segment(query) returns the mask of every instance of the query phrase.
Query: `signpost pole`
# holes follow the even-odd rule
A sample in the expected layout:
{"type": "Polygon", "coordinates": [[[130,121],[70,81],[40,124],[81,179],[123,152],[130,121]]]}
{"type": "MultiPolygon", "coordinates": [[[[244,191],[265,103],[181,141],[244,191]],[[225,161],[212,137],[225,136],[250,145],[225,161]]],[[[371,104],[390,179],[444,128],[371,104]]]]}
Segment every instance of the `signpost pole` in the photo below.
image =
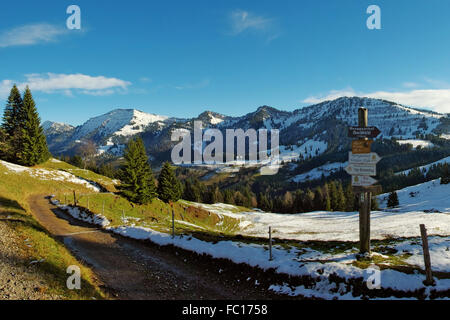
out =
{"type": "MultiPolygon", "coordinates": [[[[363,254],[370,253],[370,220],[371,198],[371,192],[365,192],[360,194],[360,209],[359,213],[360,217],[360,253],[363,254]]],[[[359,127],[368,127],[368,110],[365,108],[360,108],[358,111],[358,117],[359,127]]],[[[366,137],[364,140],[368,140],[366,137]]]]}

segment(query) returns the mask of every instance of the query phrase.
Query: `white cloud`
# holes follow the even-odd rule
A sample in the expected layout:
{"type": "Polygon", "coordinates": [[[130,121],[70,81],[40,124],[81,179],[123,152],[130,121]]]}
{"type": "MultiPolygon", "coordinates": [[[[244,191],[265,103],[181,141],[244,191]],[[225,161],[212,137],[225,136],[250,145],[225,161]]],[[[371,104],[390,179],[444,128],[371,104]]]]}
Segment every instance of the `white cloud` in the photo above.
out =
{"type": "Polygon", "coordinates": [[[351,88],[349,88],[342,90],[334,90],[322,96],[311,96],[301,102],[314,104],[329,100],[333,100],[345,96],[350,97],[354,96],[374,98],[387,100],[401,104],[414,107],[427,108],[440,113],[450,113],[450,89],[432,89],[391,92],[386,91],[366,92],[368,93],[361,92],[357,92],[351,88]]]}
{"type": "Polygon", "coordinates": [[[31,74],[25,75],[26,80],[22,82],[19,82],[11,80],[3,80],[0,84],[0,95],[4,97],[8,95],[13,83],[16,83],[21,90],[22,90],[28,85],[32,91],[38,91],[48,93],[60,93],[69,96],[73,96],[73,90],[79,93],[98,96],[103,95],[108,95],[125,92],[131,84],[130,82],[115,78],[109,78],[102,76],[92,76],[81,74],[61,74],[47,73],[45,74],[31,74]]]}
{"type": "Polygon", "coordinates": [[[241,10],[235,10],[231,12],[229,17],[231,30],[231,35],[237,35],[247,31],[251,31],[256,32],[262,34],[266,36],[269,42],[279,37],[279,32],[276,32],[275,22],[274,19],[256,15],[247,11],[241,10]]]}
{"type": "Polygon", "coordinates": [[[45,23],[40,23],[38,24],[31,24],[18,27],[8,30],[6,30],[0,33],[0,48],[3,48],[15,46],[24,46],[37,44],[42,43],[54,42],[61,36],[67,33],[68,30],[63,27],[61,27],[45,23]]]}
{"type": "Polygon", "coordinates": [[[210,79],[203,79],[202,81],[195,83],[190,83],[182,85],[176,86],[175,85],[175,89],[179,90],[192,89],[201,89],[209,86],[211,82],[210,79]]]}

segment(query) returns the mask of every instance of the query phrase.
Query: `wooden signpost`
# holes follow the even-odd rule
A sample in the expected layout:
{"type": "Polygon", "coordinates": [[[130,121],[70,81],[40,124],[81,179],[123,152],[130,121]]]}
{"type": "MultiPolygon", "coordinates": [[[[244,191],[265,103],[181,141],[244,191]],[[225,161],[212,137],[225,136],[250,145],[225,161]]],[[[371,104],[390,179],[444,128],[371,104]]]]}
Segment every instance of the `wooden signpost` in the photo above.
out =
{"type": "Polygon", "coordinates": [[[368,138],[375,138],[382,132],[376,127],[368,127],[368,111],[365,107],[358,110],[358,127],[349,127],[348,137],[357,139],[352,142],[352,152],[349,153],[349,165],[345,169],[352,177],[353,192],[359,195],[360,207],[359,215],[360,219],[359,227],[360,231],[360,254],[370,254],[370,214],[372,198],[372,194],[381,193],[381,187],[373,185],[378,182],[370,176],[376,176],[376,165],[381,159],[377,154],[371,152],[371,146],[373,141],[368,138]]]}

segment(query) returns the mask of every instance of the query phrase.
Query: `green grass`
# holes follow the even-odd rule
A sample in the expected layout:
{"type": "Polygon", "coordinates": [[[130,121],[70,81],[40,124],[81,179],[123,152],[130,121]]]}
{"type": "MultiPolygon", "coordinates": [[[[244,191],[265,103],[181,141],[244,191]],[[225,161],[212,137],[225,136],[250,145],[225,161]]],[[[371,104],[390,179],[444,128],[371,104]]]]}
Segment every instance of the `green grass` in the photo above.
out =
{"type": "Polygon", "coordinates": [[[38,264],[38,273],[46,284],[46,289],[48,293],[59,295],[65,299],[100,299],[106,298],[95,282],[92,271],[75,258],[60,242],[55,239],[33,218],[27,201],[29,196],[36,194],[46,195],[71,189],[80,192],[89,192],[89,189],[77,184],[40,179],[32,176],[25,172],[20,173],[8,171],[0,164],[0,218],[3,223],[7,223],[23,240],[28,239],[33,243],[32,247],[25,246],[25,241],[23,249],[30,261],[35,260],[45,259],[43,263],[38,264]],[[67,275],[66,270],[69,265],[80,265],[82,278],[82,290],[68,290],[66,286],[67,275]]]}

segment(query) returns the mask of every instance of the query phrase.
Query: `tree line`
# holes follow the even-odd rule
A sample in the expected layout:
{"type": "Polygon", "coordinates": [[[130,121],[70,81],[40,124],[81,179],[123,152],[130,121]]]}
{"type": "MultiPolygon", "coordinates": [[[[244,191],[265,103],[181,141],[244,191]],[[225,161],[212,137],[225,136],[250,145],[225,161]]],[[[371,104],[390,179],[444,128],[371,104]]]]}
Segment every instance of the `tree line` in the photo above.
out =
{"type": "Polygon", "coordinates": [[[49,151],[37,109],[31,91],[27,85],[23,97],[15,84],[10,92],[4,112],[0,129],[0,159],[25,166],[33,166],[47,161],[51,155],[49,151]]]}
{"type": "MultiPolygon", "coordinates": [[[[345,186],[339,181],[332,181],[314,189],[287,191],[280,195],[273,195],[263,192],[256,194],[252,192],[249,186],[222,190],[216,185],[212,185],[208,186],[197,179],[191,178],[185,180],[182,197],[186,200],[196,202],[211,204],[219,202],[250,208],[257,208],[267,212],[288,213],[298,213],[316,211],[355,211],[359,210],[359,202],[350,184],[345,186]]],[[[374,197],[372,204],[372,210],[378,209],[378,204],[374,197]]]]}

